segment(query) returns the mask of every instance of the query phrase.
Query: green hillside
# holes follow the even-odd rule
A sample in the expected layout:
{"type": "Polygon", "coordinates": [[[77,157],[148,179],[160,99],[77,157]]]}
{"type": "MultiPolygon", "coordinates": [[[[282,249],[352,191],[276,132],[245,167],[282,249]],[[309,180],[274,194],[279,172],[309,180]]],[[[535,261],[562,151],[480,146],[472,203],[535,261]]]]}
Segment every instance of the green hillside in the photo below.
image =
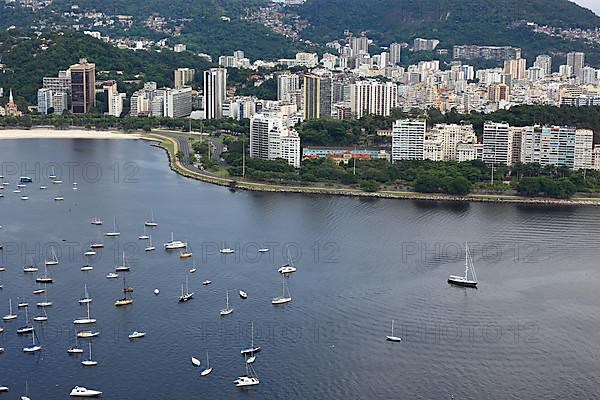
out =
{"type": "Polygon", "coordinates": [[[310,27],[302,33],[305,37],[321,42],[340,38],[346,28],[356,33],[364,31],[380,45],[386,45],[393,41],[410,41],[416,37],[433,38],[439,39],[442,47],[449,47],[455,44],[512,45],[522,47],[526,56],[530,58],[542,52],[547,52],[559,55],[569,51],[580,50],[589,54],[588,60],[596,65],[600,65],[600,46],[593,46],[579,42],[569,42],[544,35],[535,35],[520,23],[527,21],[558,27],[571,27],[592,28],[600,26],[600,18],[592,12],[567,0],[502,0],[498,1],[480,0],[370,0],[366,8],[364,0],[307,0],[298,10],[299,14],[310,22],[310,27]]]}

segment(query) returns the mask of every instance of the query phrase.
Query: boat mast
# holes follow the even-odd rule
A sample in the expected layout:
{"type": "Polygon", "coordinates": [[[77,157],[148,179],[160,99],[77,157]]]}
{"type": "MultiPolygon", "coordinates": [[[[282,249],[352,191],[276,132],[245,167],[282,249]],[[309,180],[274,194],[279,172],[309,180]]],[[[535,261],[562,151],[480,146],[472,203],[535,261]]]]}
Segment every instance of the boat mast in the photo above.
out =
{"type": "Polygon", "coordinates": [[[469,251],[468,244],[466,241],[465,263],[465,280],[469,279],[468,278],[469,262],[469,251]]]}

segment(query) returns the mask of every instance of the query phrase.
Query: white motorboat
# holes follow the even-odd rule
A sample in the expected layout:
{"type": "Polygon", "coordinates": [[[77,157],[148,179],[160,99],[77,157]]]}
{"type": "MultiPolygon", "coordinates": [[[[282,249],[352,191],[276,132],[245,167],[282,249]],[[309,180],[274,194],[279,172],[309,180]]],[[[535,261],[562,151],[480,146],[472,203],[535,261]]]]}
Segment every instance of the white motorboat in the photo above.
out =
{"type": "Polygon", "coordinates": [[[160,292],[161,291],[157,288],[155,288],[153,292],[155,295],[158,295],[160,292]]]}
{"type": "Polygon", "coordinates": [[[247,293],[245,291],[241,290],[239,290],[239,294],[242,299],[247,299],[248,297],[247,293]]]}
{"type": "Polygon", "coordinates": [[[145,332],[141,332],[135,331],[127,336],[129,337],[127,338],[131,339],[135,339],[144,337],[146,334],[145,332]]]}
{"type": "Polygon", "coordinates": [[[103,224],[103,222],[100,218],[96,217],[90,222],[93,225],[99,226],[103,224]]]}
{"type": "Polygon", "coordinates": [[[118,278],[119,275],[117,273],[111,272],[106,275],[107,280],[108,279],[114,279],[118,278]]]}
{"type": "Polygon", "coordinates": [[[58,196],[54,198],[54,201],[64,201],[65,199],[65,198],[61,196],[58,196]]]}
{"type": "Polygon", "coordinates": [[[235,253],[235,250],[227,247],[226,248],[225,243],[223,243],[221,250],[220,248],[220,253],[223,254],[228,255],[226,254],[231,254],[235,253]]]}
{"type": "Polygon", "coordinates": [[[85,330],[87,331],[81,331],[77,333],[77,336],[78,338],[89,339],[96,337],[101,333],[97,331],[85,330]]]}
{"type": "Polygon", "coordinates": [[[70,393],[70,396],[77,397],[96,397],[101,396],[103,392],[96,390],[88,389],[85,387],[75,386],[70,393]]]}
{"type": "Polygon", "coordinates": [[[201,361],[198,359],[194,357],[191,357],[191,361],[194,366],[199,367],[201,365],[201,361]]]}
{"type": "Polygon", "coordinates": [[[269,248],[259,248],[258,251],[260,253],[262,253],[269,252],[269,248]]]}
{"type": "Polygon", "coordinates": [[[95,268],[91,265],[85,265],[81,267],[80,270],[85,272],[86,271],[91,271],[95,268]]]}
{"type": "Polygon", "coordinates": [[[5,386],[1,385],[0,386],[0,392],[8,392],[9,390],[9,388],[5,386]]]}
{"type": "Polygon", "coordinates": [[[90,250],[85,252],[84,253],[83,255],[87,257],[96,256],[97,253],[94,251],[90,250]]]}
{"type": "Polygon", "coordinates": [[[212,283],[212,281],[208,280],[206,280],[201,283],[204,285],[208,285],[212,283]]]}

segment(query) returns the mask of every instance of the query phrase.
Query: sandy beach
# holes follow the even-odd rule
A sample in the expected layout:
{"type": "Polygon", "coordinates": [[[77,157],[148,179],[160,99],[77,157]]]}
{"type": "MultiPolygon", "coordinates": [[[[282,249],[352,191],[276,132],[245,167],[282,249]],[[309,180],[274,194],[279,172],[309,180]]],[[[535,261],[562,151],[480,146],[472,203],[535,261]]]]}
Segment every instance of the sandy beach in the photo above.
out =
{"type": "Polygon", "coordinates": [[[131,133],[132,134],[113,131],[99,131],[79,129],[60,130],[49,128],[33,128],[31,129],[0,129],[0,139],[57,139],[140,139],[142,135],[131,133]]]}

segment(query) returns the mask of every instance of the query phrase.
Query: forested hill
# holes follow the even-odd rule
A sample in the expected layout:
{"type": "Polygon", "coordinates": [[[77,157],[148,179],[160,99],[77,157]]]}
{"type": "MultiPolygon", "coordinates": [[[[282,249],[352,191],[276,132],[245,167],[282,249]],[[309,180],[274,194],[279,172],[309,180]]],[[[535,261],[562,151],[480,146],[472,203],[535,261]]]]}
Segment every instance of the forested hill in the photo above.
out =
{"type": "Polygon", "coordinates": [[[435,38],[441,41],[440,46],[449,47],[455,44],[508,45],[521,46],[529,58],[543,52],[559,54],[575,50],[585,51],[596,65],[600,64],[600,47],[580,42],[568,42],[558,38],[534,33],[522,22],[534,22],[540,25],[567,28],[577,27],[585,29],[600,27],[600,17],[589,10],[567,0],[346,0],[308,0],[296,11],[311,24],[302,34],[306,37],[319,42],[340,38],[346,28],[356,33],[364,31],[377,42],[384,45],[394,41],[411,41],[414,37],[435,38]]]}
{"type": "Polygon", "coordinates": [[[172,84],[173,70],[180,67],[192,67],[201,72],[210,65],[201,58],[189,53],[175,53],[167,50],[157,51],[137,51],[121,49],[81,33],[67,31],[62,34],[52,33],[39,38],[17,31],[10,31],[5,33],[0,33],[0,55],[5,66],[5,72],[0,75],[0,86],[6,89],[13,88],[18,101],[35,105],[37,89],[41,87],[43,76],[56,76],[59,70],[63,70],[78,62],[79,58],[84,57],[95,63],[97,71],[112,71],[107,77],[120,80],[137,79],[148,81],[156,81],[160,86],[172,84]],[[123,71],[118,75],[116,71],[123,71]]]}

